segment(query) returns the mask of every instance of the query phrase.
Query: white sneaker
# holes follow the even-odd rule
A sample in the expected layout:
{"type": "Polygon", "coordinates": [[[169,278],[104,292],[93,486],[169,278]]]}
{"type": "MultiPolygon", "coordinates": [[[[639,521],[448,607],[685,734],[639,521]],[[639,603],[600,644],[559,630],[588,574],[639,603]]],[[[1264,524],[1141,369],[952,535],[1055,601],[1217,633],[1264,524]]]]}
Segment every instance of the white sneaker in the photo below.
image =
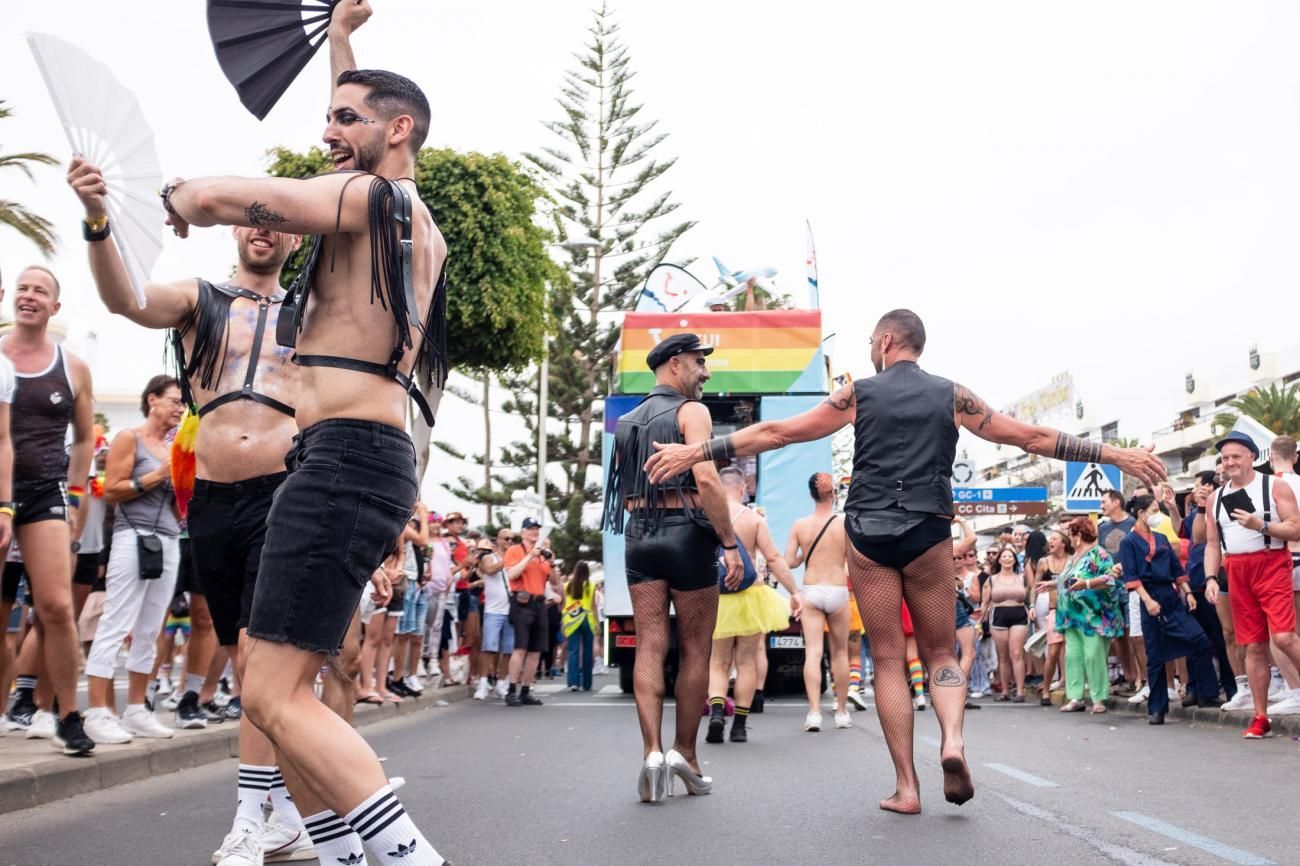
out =
{"type": "Polygon", "coordinates": [[[844,729],[851,728],[853,725],[851,715],[847,710],[843,712],[835,712],[835,727],[838,729],[844,729]]]}
{"type": "Polygon", "coordinates": [[[1275,669],[1271,676],[1269,688],[1269,700],[1271,701],[1283,699],[1289,691],[1284,680],[1279,673],[1275,669]]]}
{"type": "Polygon", "coordinates": [[[30,726],[26,729],[25,738],[32,739],[53,739],[56,733],[57,725],[57,720],[51,711],[37,710],[32,717],[30,726]]]}
{"type": "Polygon", "coordinates": [[[1136,705],[1142,703],[1149,697],[1150,691],[1148,686],[1145,685],[1137,692],[1126,700],[1129,704],[1136,705]]]}
{"type": "Polygon", "coordinates": [[[404,684],[418,695],[424,691],[424,687],[415,676],[409,676],[403,679],[404,684]]]}
{"type": "Polygon", "coordinates": [[[474,700],[484,701],[487,697],[489,692],[489,684],[486,678],[481,678],[473,696],[474,700]]]}
{"type": "Polygon", "coordinates": [[[855,689],[851,688],[848,693],[847,698],[849,705],[859,710],[864,711],[868,709],[868,705],[860,688],[855,689]]]}
{"type": "Polygon", "coordinates": [[[814,732],[820,731],[822,720],[822,714],[819,712],[809,712],[806,716],[805,722],[803,726],[803,731],[814,732]]]}
{"type": "Polygon", "coordinates": [[[316,859],[313,843],[305,830],[290,828],[279,819],[275,812],[272,812],[270,818],[261,831],[259,842],[264,861],[269,862],[280,862],[316,859]]]}
{"type": "Polygon", "coordinates": [[[1167,688],[1168,699],[1172,702],[1177,701],[1181,701],[1181,696],[1179,692],[1176,688],[1167,688]]]}
{"type": "MultiPolygon", "coordinates": [[[[123,715],[119,726],[130,735],[136,737],[164,739],[174,737],[174,730],[165,726],[157,719],[155,715],[144,708],[129,710],[123,715]]],[[[89,735],[94,739],[94,735],[89,735]]]]}
{"type": "Polygon", "coordinates": [[[215,862],[220,866],[263,866],[264,859],[262,850],[258,836],[251,832],[240,830],[233,830],[227,836],[218,852],[222,856],[215,862]]]}
{"type": "Polygon", "coordinates": [[[863,696],[869,698],[874,697],[874,688],[870,685],[865,684],[860,687],[860,691],[863,696]]]}
{"type": "Polygon", "coordinates": [[[162,695],[165,694],[170,694],[175,690],[169,677],[162,676],[157,679],[157,689],[156,694],[162,695]]]}
{"type": "Polygon", "coordinates": [[[974,690],[969,693],[968,697],[973,700],[978,699],[985,697],[985,692],[982,690],[974,690]]]}
{"type": "Polygon", "coordinates": [[[163,707],[169,711],[174,711],[179,704],[183,696],[174,691],[163,701],[163,707]]]}
{"type": "Polygon", "coordinates": [[[504,678],[498,681],[493,693],[499,698],[504,699],[508,693],[509,683],[504,678]]]}
{"type": "Polygon", "coordinates": [[[1300,715],[1300,690],[1291,690],[1285,694],[1279,702],[1268,706],[1267,710],[1268,716],[1281,715],[1300,715]]]}
{"type": "Polygon", "coordinates": [[[1221,705],[1221,711],[1249,710],[1253,708],[1253,697],[1248,687],[1239,687],[1233,698],[1221,705]]]}
{"type": "Polygon", "coordinates": [[[86,716],[84,720],[84,728],[87,735],[98,744],[123,744],[131,742],[133,736],[122,727],[118,718],[111,714],[86,716]]]}
{"type": "Polygon", "coordinates": [[[926,698],[924,694],[919,694],[914,697],[913,702],[914,708],[921,711],[925,710],[927,706],[926,698]]]}

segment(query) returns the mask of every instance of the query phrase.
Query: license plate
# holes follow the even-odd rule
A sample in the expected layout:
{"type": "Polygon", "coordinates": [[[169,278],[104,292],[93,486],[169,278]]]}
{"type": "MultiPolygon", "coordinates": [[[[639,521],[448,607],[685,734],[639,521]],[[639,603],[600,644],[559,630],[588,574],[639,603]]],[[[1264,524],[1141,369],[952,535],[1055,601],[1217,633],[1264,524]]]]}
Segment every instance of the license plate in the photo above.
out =
{"type": "Polygon", "coordinates": [[[804,641],[801,635],[778,635],[770,637],[770,647],[774,649],[800,649],[804,648],[804,641]]]}
{"type": "Polygon", "coordinates": [[[632,648],[636,647],[636,635],[617,635],[615,638],[615,647],[632,648]]]}

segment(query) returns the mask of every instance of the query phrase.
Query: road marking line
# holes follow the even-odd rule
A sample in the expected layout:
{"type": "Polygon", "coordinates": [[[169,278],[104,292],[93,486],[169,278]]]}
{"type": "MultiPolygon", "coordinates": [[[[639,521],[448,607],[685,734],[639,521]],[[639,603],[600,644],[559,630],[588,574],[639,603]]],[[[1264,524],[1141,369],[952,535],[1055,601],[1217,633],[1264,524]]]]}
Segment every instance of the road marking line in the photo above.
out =
{"type": "Polygon", "coordinates": [[[604,685],[596,693],[597,695],[602,697],[613,696],[622,696],[623,692],[621,686],[617,685],[604,685]]]}
{"type": "Polygon", "coordinates": [[[1134,812],[1116,811],[1109,814],[1187,845],[1198,848],[1228,861],[1246,866],[1269,866],[1275,862],[1245,851],[1238,849],[1212,839],[1181,828],[1158,819],[1134,812]]]}
{"type": "Polygon", "coordinates": [[[1031,804],[1023,802],[994,791],[993,793],[1013,808],[1028,816],[1047,822],[1063,832],[1084,842],[1105,855],[1125,866],[1175,866],[1172,862],[1149,856],[1136,850],[1102,839],[1090,830],[1068,823],[1052,813],[1031,804]]]}
{"type": "Polygon", "coordinates": [[[1042,788],[1055,788],[1059,786],[1055,783],[1041,777],[1036,776],[1001,763],[986,763],[982,766],[1034,786],[1042,788]]]}

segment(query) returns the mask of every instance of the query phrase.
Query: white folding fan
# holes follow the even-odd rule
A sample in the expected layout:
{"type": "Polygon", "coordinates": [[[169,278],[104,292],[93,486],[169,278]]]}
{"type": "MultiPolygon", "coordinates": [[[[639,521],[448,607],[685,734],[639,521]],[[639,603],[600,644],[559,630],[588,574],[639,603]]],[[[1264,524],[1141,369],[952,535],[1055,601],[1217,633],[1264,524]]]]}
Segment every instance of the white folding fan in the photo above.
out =
{"type": "Polygon", "coordinates": [[[112,234],[131,280],[138,306],[147,306],[143,288],[162,249],[162,233],[165,215],[158,194],[162,179],[152,132],[133,93],[120,83],[108,67],[71,44],[47,34],[29,33],[26,37],[73,151],[101,169],[107,187],[106,206],[112,227],[112,234]]]}

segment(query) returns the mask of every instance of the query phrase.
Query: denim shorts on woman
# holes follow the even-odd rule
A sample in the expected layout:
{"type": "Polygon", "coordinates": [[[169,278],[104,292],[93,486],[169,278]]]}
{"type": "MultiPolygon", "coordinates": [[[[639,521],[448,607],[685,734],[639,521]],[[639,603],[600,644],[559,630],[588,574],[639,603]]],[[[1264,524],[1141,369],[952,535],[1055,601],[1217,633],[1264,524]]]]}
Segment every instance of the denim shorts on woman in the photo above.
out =
{"type": "Polygon", "coordinates": [[[418,584],[414,579],[406,578],[407,583],[402,615],[395,634],[402,635],[417,635],[423,633],[429,605],[429,596],[418,584]]]}
{"type": "Polygon", "coordinates": [[[248,628],[249,636],[328,654],[337,654],[368,580],[383,561],[411,516],[417,493],[414,447],[404,431],[378,422],[330,418],[300,431],[285,459],[289,474],[276,492],[267,519],[267,529],[248,628]]]}

